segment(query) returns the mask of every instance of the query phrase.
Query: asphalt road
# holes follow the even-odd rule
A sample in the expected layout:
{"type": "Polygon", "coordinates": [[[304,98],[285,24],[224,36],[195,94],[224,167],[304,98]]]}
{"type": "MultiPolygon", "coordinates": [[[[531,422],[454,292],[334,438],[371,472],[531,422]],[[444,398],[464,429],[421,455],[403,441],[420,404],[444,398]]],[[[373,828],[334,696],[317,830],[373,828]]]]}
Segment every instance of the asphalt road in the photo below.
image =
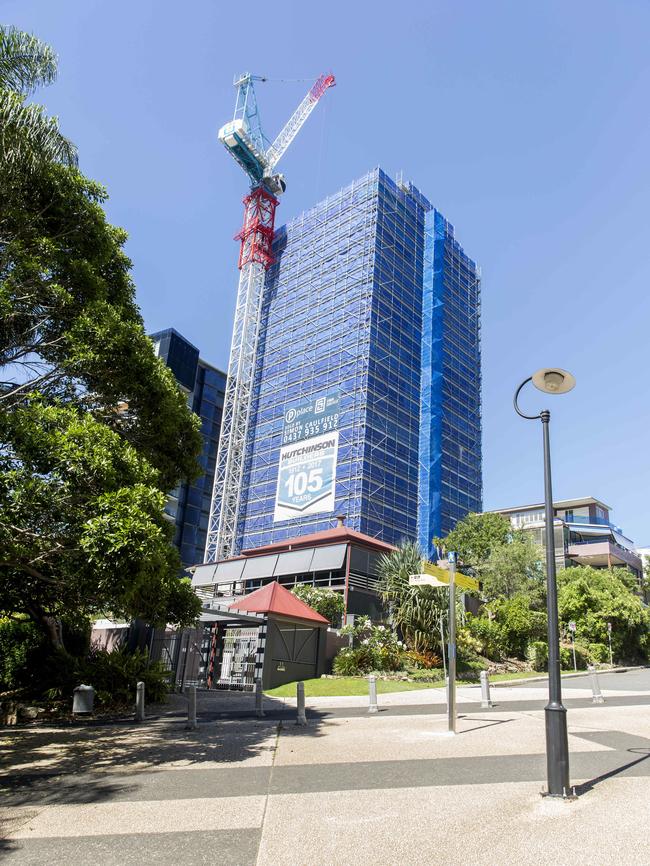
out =
{"type": "MultiPolygon", "coordinates": [[[[642,669],[633,670],[623,673],[599,673],[599,682],[601,689],[621,691],[650,691],[650,666],[642,669]]],[[[583,676],[566,678],[562,679],[562,691],[589,688],[588,673],[583,676]]],[[[536,684],[515,682],[507,682],[508,687],[529,688],[536,684]]]]}

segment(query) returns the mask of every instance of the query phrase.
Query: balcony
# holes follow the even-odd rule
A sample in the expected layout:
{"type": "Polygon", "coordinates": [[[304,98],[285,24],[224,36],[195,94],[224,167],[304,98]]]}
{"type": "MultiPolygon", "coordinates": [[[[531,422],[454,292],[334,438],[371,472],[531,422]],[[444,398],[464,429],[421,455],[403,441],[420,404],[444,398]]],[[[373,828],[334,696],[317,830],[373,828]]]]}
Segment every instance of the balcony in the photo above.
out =
{"type": "Polygon", "coordinates": [[[567,548],[567,557],[577,564],[598,567],[621,566],[629,566],[637,572],[642,571],[642,564],[640,559],[635,553],[609,541],[584,541],[570,543],[567,548]]]}
{"type": "Polygon", "coordinates": [[[620,528],[606,519],[599,517],[590,517],[579,515],[575,515],[570,517],[565,516],[560,518],[568,525],[574,524],[594,526],[605,526],[610,528],[619,533],[623,533],[620,528]]]}

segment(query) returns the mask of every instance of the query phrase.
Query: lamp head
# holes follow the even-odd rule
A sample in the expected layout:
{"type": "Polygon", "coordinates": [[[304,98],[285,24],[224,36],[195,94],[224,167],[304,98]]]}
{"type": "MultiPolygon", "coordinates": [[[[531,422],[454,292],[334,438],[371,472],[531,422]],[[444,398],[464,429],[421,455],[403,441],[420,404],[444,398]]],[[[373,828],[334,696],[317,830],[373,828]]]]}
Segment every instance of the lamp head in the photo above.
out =
{"type": "Polygon", "coordinates": [[[550,394],[558,394],[565,393],[571,390],[575,387],[576,380],[572,374],[564,370],[557,368],[544,368],[536,372],[532,377],[533,384],[542,392],[550,394]]]}

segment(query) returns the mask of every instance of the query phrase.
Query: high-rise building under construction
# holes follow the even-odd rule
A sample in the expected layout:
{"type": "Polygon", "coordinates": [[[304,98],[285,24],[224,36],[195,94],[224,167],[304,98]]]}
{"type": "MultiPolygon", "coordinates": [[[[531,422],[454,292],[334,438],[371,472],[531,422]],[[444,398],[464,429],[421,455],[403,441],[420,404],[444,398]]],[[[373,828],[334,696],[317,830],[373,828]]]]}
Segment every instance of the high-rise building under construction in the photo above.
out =
{"type": "Polygon", "coordinates": [[[238,525],[237,550],[252,548],[332,527],[334,515],[344,514],[349,528],[394,544],[403,538],[415,538],[431,553],[431,539],[450,530],[465,513],[482,509],[480,319],[480,271],[454,238],[454,228],[412,184],[394,180],[377,168],[276,231],[273,246],[274,263],[267,272],[259,334],[238,525]]]}

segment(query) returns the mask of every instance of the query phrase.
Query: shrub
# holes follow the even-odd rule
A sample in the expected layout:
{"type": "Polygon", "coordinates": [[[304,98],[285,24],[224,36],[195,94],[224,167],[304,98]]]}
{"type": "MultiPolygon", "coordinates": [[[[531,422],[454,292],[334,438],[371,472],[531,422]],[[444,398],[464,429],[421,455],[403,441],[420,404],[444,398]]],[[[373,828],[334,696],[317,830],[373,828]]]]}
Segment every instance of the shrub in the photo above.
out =
{"type": "Polygon", "coordinates": [[[78,669],[78,677],[94,687],[97,700],[104,707],[130,706],[135,702],[136,686],[138,681],[144,682],[146,701],[155,703],[163,701],[169,689],[169,673],[160,662],[149,664],[148,653],[139,651],[130,653],[122,649],[110,652],[94,648],[78,669]]]}
{"type": "Polygon", "coordinates": [[[590,643],[588,647],[588,652],[592,662],[595,664],[599,664],[609,662],[610,659],[608,646],[601,643],[590,643]]]}
{"type": "Polygon", "coordinates": [[[432,668],[428,669],[410,670],[408,676],[409,680],[412,680],[416,682],[436,682],[444,680],[444,671],[440,668],[432,668]]]}
{"type": "Polygon", "coordinates": [[[465,626],[458,629],[456,635],[456,644],[459,663],[462,661],[468,663],[476,661],[481,652],[482,645],[480,641],[472,635],[469,629],[465,626]]]}
{"type": "Polygon", "coordinates": [[[63,689],[74,677],[74,671],[80,660],[88,651],[90,636],[90,623],[85,619],[66,618],[61,623],[66,652],[53,649],[38,626],[27,618],[17,619],[0,619],[0,692],[24,688],[32,697],[38,697],[53,689],[63,689]]]}
{"type": "Polygon", "coordinates": [[[629,577],[623,569],[596,569],[588,567],[572,567],[558,571],[558,605],[561,622],[576,621],[577,634],[587,645],[591,643],[606,643],[608,639],[607,622],[612,624],[611,638],[615,657],[634,659],[645,655],[647,650],[646,636],[650,630],[650,611],[629,587],[629,577]]]}
{"type": "Polygon", "coordinates": [[[478,681],[481,671],[486,669],[486,663],[478,659],[466,659],[458,657],[457,662],[457,671],[463,680],[478,681]]]}
{"type": "Polygon", "coordinates": [[[22,620],[7,619],[0,621],[0,691],[7,691],[33,686],[39,666],[39,661],[45,650],[45,638],[41,631],[30,621],[26,619],[22,620]]]}
{"type": "Polygon", "coordinates": [[[345,648],[341,649],[335,658],[333,664],[333,669],[334,673],[344,676],[352,676],[364,674],[369,672],[375,668],[373,655],[366,646],[357,648],[345,648]]]}
{"type": "Polygon", "coordinates": [[[425,650],[421,652],[414,650],[410,650],[405,653],[407,664],[412,665],[417,669],[421,669],[430,670],[439,668],[442,664],[442,659],[435,653],[429,650],[425,650]]]}
{"type": "Polygon", "coordinates": [[[478,617],[468,614],[467,619],[467,627],[470,633],[480,644],[479,652],[484,656],[492,660],[498,661],[503,658],[505,653],[506,637],[503,626],[495,620],[490,619],[486,617],[478,617]]]}
{"type": "Polygon", "coordinates": [[[297,584],[291,591],[295,596],[307,604],[320,614],[329,620],[332,626],[339,627],[345,607],[343,594],[327,588],[316,587],[308,584],[297,584]]]}
{"type": "Polygon", "coordinates": [[[352,636],[353,646],[341,650],[335,659],[333,665],[335,672],[342,673],[344,668],[347,673],[364,673],[371,670],[384,671],[393,671],[402,669],[405,659],[404,646],[390,629],[383,625],[372,625],[368,617],[360,617],[354,626],[347,626],[341,630],[341,634],[352,636]]]}
{"type": "Polygon", "coordinates": [[[529,644],[527,656],[534,669],[541,672],[547,670],[548,664],[548,647],[546,642],[542,641],[535,641],[529,644]]]}
{"type": "Polygon", "coordinates": [[[504,636],[504,650],[507,655],[525,659],[528,645],[531,640],[542,640],[546,633],[546,616],[544,612],[531,609],[530,599],[526,594],[520,594],[504,600],[494,605],[497,620],[502,627],[504,636]]]}
{"type": "MultiPolygon", "coordinates": [[[[570,670],[574,669],[573,652],[571,644],[560,646],[560,662],[562,670],[570,670]]],[[[584,670],[590,662],[590,656],[586,647],[579,643],[575,643],[575,650],[576,665],[578,670],[584,670]]]]}

